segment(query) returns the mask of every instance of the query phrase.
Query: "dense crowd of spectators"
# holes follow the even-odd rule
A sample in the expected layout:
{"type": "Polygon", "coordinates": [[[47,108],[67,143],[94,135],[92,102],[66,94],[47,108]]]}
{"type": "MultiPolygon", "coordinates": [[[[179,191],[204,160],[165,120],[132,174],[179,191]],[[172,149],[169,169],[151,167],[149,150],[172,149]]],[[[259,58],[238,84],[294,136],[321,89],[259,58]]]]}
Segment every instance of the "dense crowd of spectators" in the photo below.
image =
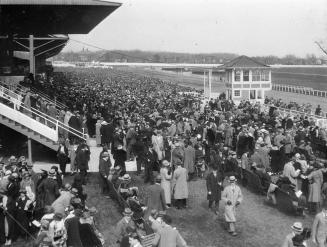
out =
{"type": "MultiPolygon", "coordinates": [[[[132,222],[132,215],[143,212],[142,218],[152,221],[149,225],[154,227],[158,237],[155,241],[161,246],[173,236],[175,242],[182,246],[186,244],[179,233],[169,228],[170,221],[169,216],[153,217],[153,213],[163,211],[172,206],[181,209],[187,208],[188,190],[187,181],[204,172],[207,166],[214,177],[207,181],[209,206],[216,213],[216,206],[221,199],[221,192],[236,178],[243,179],[245,170],[254,173],[260,178],[262,185],[268,193],[267,198],[276,205],[274,194],[276,187],[288,192],[297,208],[302,212],[307,208],[313,213],[317,212],[325,194],[325,164],[316,156],[326,156],[327,131],[325,127],[319,128],[312,117],[291,114],[284,116],[275,108],[265,108],[259,104],[243,101],[238,105],[222,97],[204,104],[200,96],[183,92],[190,92],[191,88],[186,88],[151,77],[137,75],[127,71],[96,69],[70,69],[63,72],[56,73],[45,82],[35,81],[35,86],[66,104],[68,109],[63,109],[57,117],[72,128],[86,132],[91,137],[95,136],[98,145],[103,145],[103,150],[99,158],[100,183],[104,196],[110,196],[113,177],[128,180],[126,172],[125,161],[136,159],[138,176],[144,167],[144,183],[150,182],[147,204],[136,210],[130,204],[124,210],[124,218],[118,228],[118,242],[123,246],[141,246],[134,234],[138,228],[122,222],[132,222]],[[122,245],[126,237],[132,239],[133,244],[122,245]],[[111,165],[110,152],[115,162],[111,165]],[[155,171],[161,175],[155,177],[155,171]]],[[[62,131],[58,157],[61,173],[66,174],[66,163],[70,161],[72,174],[77,172],[82,184],[87,184],[87,175],[89,156],[89,149],[87,145],[68,133],[62,131]]],[[[125,182],[115,186],[126,200],[135,196],[125,182]]],[[[267,99],[276,106],[298,109],[298,105],[293,103],[288,105],[278,100],[267,99]]],[[[222,201],[234,209],[240,204],[241,193],[239,199],[222,201]]],[[[231,231],[232,235],[236,235],[235,225],[231,231]]],[[[86,207],[82,207],[82,212],[87,212],[86,207]]]]}

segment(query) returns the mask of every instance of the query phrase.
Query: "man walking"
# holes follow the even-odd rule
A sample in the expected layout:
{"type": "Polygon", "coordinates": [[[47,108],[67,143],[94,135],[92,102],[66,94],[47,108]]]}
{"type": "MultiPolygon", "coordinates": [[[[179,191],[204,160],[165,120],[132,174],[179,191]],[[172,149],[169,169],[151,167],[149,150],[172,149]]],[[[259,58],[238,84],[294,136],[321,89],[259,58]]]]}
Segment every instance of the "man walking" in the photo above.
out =
{"type": "Polygon", "coordinates": [[[219,202],[221,198],[221,188],[222,180],[222,176],[218,171],[217,172],[218,168],[216,164],[212,166],[212,171],[207,177],[206,182],[208,194],[207,193],[207,198],[209,201],[209,209],[210,209],[216,214],[218,214],[217,209],[218,206],[219,208],[219,202]],[[212,207],[213,205],[214,202],[215,204],[214,208],[212,207]]]}
{"type": "Polygon", "coordinates": [[[324,201],[323,205],[322,206],[322,211],[316,215],[313,223],[312,230],[312,234],[311,232],[312,237],[312,241],[319,247],[324,247],[326,246],[327,230],[327,201],[324,201]]]}
{"type": "Polygon", "coordinates": [[[101,184],[102,194],[106,197],[110,197],[108,196],[109,192],[109,189],[108,178],[111,166],[112,166],[110,159],[110,157],[108,152],[104,152],[101,154],[101,158],[99,164],[100,183],[101,184]]]}
{"type": "Polygon", "coordinates": [[[229,179],[229,185],[225,187],[225,188],[222,194],[222,199],[225,204],[225,219],[229,226],[228,232],[233,236],[236,236],[237,234],[235,230],[236,217],[235,214],[236,208],[241,202],[243,198],[241,191],[239,186],[236,185],[236,180],[235,176],[230,176],[229,179]]]}

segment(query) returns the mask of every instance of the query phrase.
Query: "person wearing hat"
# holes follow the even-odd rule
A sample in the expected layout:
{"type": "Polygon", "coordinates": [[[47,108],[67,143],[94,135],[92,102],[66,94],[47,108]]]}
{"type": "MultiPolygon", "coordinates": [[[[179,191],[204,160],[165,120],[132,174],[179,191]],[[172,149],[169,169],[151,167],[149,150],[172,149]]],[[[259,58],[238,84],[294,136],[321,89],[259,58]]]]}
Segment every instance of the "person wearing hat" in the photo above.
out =
{"type": "Polygon", "coordinates": [[[126,167],[125,163],[127,160],[127,152],[123,149],[123,145],[121,144],[119,144],[113,154],[113,158],[115,161],[114,166],[120,166],[121,168],[121,172],[120,176],[123,176],[126,172],[126,167]]]}
{"type": "Polygon", "coordinates": [[[320,206],[322,190],[321,190],[323,183],[324,176],[323,174],[323,170],[324,166],[322,164],[315,162],[313,165],[313,169],[310,173],[306,178],[308,179],[309,183],[309,193],[308,197],[309,209],[310,212],[315,214],[319,208],[320,206]]]}
{"type": "Polygon", "coordinates": [[[148,183],[148,182],[152,183],[154,182],[153,171],[157,166],[158,162],[158,158],[157,154],[153,149],[153,145],[151,144],[149,144],[147,150],[145,151],[144,160],[145,169],[144,170],[144,183],[148,183]]]}
{"type": "Polygon", "coordinates": [[[65,145],[65,142],[61,141],[59,145],[59,147],[57,151],[57,157],[61,172],[63,175],[64,177],[66,174],[66,165],[69,161],[69,156],[68,149],[65,145]]]}
{"type": "Polygon", "coordinates": [[[40,193],[44,195],[43,202],[42,206],[43,205],[51,205],[59,196],[60,195],[59,190],[59,186],[56,180],[56,173],[54,169],[50,169],[50,170],[48,173],[48,177],[43,180],[42,181],[39,185],[37,189],[39,192],[40,193]]]}
{"type": "Polygon", "coordinates": [[[296,222],[291,226],[292,232],[289,234],[288,234],[283,242],[282,247],[292,247],[294,246],[293,241],[293,239],[302,234],[303,230],[303,227],[301,222],[296,222]]]}
{"type": "Polygon", "coordinates": [[[88,163],[90,159],[90,149],[88,145],[84,141],[78,145],[76,152],[76,156],[75,160],[78,168],[83,178],[83,184],[86,185],[87,179],[87,171],[89,168],[88,163]]]}
{"type": "Polygon", "coordinates": [[[221,198],[225,205],[224,208],[225,214],[224,212],[225,217],[225,221],[226,221],[229,227],[228,231],[232,236],[236,236],[237,234],[235,230],[236,217],[235,212],[236,214],[236,207],[239,206],[243,199],[242,193],[240,187],[236,185],[236,180],[235,176],[230,176],[229,179],[229,185],[226,186],[222,193],[222,198],[221,198]]]}
{"type": "Polygon", "coordinates": [[[53,217],[53,221],[50,223],[49,228],[49,236],[52,241],[53,246],[66,246],[67,232],[65,225],[65,222],[63,218],[63,214],[59,213],[55,213],[53,217]]]}
{"type": "Polygon", "coordinates": [[[160,169],[161,183],[161,187],[163,188],[165,195],[165,199],[167,207],[170,207],[171,205],[171,181],[172,175],[170,165],[168,161],[166,160],[165,159],[162,163],[162,168],[160,169]]]}
{"type": "Polygon", "coordinates": [[[219,208],[219,202],[221,198],[221,193],[222,175],[218,170],[218,167],[215,163],[212,167],[212,171],[209,174],[206,179],[207,193],[207,198],[209,202],[209,209],[210,209],[216,214],[218,214],[217,209],[218,206],[219,208]],[[213,203],[215,203],[214,207],[213,208],[213,203]]]}
{"type": "Polygon", "coordinates": [[[180,234],[178,230],[169,225],[173,222],[172,221],[171,217],[167,215],[163,215],[161,218],[161,225],[152,243],[152,246],[165,247],[176,247],[174,246],[183,247],[187,247],[187,243],[186,242],[180,234]]]}
{"type": "Polygon", "coordinates": [[[147,210],[145,214],[145,217],[147,220],[150,215],[151,211],[155,209],[155,210],[160,211],[166,210],[166,205],[165,194],[164,190],[161,186],[160,184],[162,179],[160,175],[156,175],[158,176],[155,179],[155,183],[149,186],[147,192],[148,190],[147,196],[148,194],[147,202],[146,207],[147,205],[147,210]]]}
{"type": "Polygon", "coordinates": [[[45,220],[41,220],[40,225],[41,223],[40,230],[37,235],[37,237],[34,241],[33,244],[33,246],[51,246],[52,244],[52,242],[49,236],[49,231],[48,233],[49,227],[49,221],[45,220]]]}
{"type": "Polygon", "coordinates": [[[180,146],[180,142],[178,141],[177,140],[174,144],[175,147],[172,152],[172,165],[175,166],[176,162],[181,161],[183,161],[184,156],[184,152],[182,147],[180,146]]]}
{"type": "Polygon", "coordinates": [[[173,175],[173,182],[172,180],[173,188],[173,194],[174,198],[176,201],[176,205],[175,205],[177,209],[186,208],[187,201],[188,195],[188,186],[187,182],[188,178],[188,174],[187,170],[183,167],[182,166],[182,162],[177,160],[176,164],[176,168],[173,175]]]}
{"type": "Polygon", "coordinates": [[[102,194],[106,197],[110,196],[109,195],[109,187],[108,180],[111,166],[112,166],[109,153],[107,152],[103,152],[101,155],[100,161],[99,164],[99,174],[101,190],[102,194]]]}
{"type": "Polygon", "coordinates": [[[114,129],[112,125],[113,124],[110,124],[104,120],[101,123],[100,128],[100,132],[99,130],[101,137],[101,144],[110,147],[110,145],[113,139],[113,134],[114,129]]]}
{"type": "Polygon", "coordinates": [[[54,212],[57,213],[64,215],[65,211],[66,208],[70,205],[71,199],[75,197],[76,196],[73,192],[72,194],[72,188],[70,184],[65,184],[65,189],[60,192],[60,196],[53,202],[51,206],[54,208],[54,212]]]}
{"type": "Polygon", "coordinates": [[[129,227],[133,229],[136,229],[136,226],[133,220],[132,219],[133,212],[132,211],[130,208],[125,208],[123,212],[123,218],[117,223],[115,232],[116,234],[117,239],[117,243],[121,243],[124,237],[127,236],[128,236],[127,228],[129,227]]]}

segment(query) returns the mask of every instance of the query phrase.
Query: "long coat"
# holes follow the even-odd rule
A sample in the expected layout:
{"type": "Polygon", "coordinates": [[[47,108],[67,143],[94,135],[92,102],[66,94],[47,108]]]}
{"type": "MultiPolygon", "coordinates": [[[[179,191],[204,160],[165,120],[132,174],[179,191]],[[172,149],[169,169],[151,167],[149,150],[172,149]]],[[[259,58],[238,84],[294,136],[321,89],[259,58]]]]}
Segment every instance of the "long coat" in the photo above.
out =
{"type": "Polygon", "coordinates": [[[318,244],[319,244],[322,246],[326,246],[323,244],[326,244],[327,232],[327,219],[322,211],[316,215],[313,223],[312,230],[311,234],[312,238],[316,240],[318,244]]]}
{"type": "Polygon", "coordinates": [[[97,145],[100,145],[102,143],[101,140],[101,133],[100,131],[101,127],[101,123],[98,121],[95,126],[96,142],[97,145]]]}
{"type": "Polygon", "coordinates": [[[185,168],[178,166],[175,170],[173,176],[173,183],[174,199],[184,199],[188,198],[188,189],[187,180],[188,176],[187,171],[185,168]]]}
{"type": "Polygon", "coordinates": [[[207,199],[210,201],[219,201],[221,198],[221,189],[222,187],[218,184],[221,183],[222,183],[222,177],[220,173],[218,171],[215,177],[212,171],[207,177],[206,182],[207,190],[208,192],[207,199]],[[211,193],[210,195],[209,193],[210,191],[211,193]]]}
{"type": "Polygon", "coordinates": [[[80,170],[89,170],[88,163],[90,159],[90,150],[88,146],[83,144],[79,146],[76,151],[76,158],[75,158],[77,166],[80,170]]]}
{"type": "Polygon", "coordinates": [[[172,174],[168,175],[168,169],[165,167],[164,167],[160,169],[161,181],[161,187],[163,188],[165,196],[165,199],[167,204],[171,204],[171,182],[172,174]]]}
{"type": "Polygon", "coordinates": [[[59,188],[58,184],[56,180],[51,178],[45,178],[38,187],[38,191],[40,191],[40,193],[44,194],[44,205],[51,205],[56,199],[59,195],[59,188]]]}
{"type": "Polygon", "coordinates": [[[229,185],[227,186],[226,186],[222,194],[222,199],[225,204],[225,218],[226,222],[236,222],[235,210],[236,208],[236,202],[242,203],[241,202],[243,198],[240,187],[236,185],[233,188],[233,185],[229,185]],[[231,202],[231,205],[227,205],[228,200],[229,201],[231,202]]]}
{"type": "Polygon", "coordinates": [[[154,151],[157,153],[158,157],[158,159],[159,161],[163,159],[164,155],[164,146],[163,137],[160,135],[153,135],[152,138],[152,142],[154,151]]]}
{"type": "Polygon", "coordinates": [[[152,210],[155,209],[158,211],[162,211],[166,209],[166,205],[164,189],[158,184],[153,184],[148,187],[148,191],[147,206],[146,218],[150,215],[152,210]]]}
{"type": "Polygon", "coordinates": [[[168,225],[165,226],[160,228],[153,241],[153,245],[151,246],[166,247],[186,247],[187,245],[185,241],[181,236],[177,230],[168,225]]]}
{"type": "Polygon", "coordinates": [[[184,150],[184,166],[189,173],[193,173],[194,172],[195,158],[195,150],[192,146],[188,145],[184,150]]]}
{"type": "Polygon", "coordinates": [[[311,202],[316,202],[316,203],[321,201],[321,190],[323,182],[323,175],[321,170],[314,170],[316,171],[312,171],[308,176],[309,181],[311,181],[311,183],[309,185],[309,192],[308,201],[311,202]]]}
{"type": "Polygon", "coordinates": [[[65,214],[65,210],[70,204],[71,199],[73,198],[73,194],[72,194],[68,191],[63,191],[59,197],[53,202],[51,206],[54,208],[54,212],[57,213],[61,213],[63,215],[65,214]]]}

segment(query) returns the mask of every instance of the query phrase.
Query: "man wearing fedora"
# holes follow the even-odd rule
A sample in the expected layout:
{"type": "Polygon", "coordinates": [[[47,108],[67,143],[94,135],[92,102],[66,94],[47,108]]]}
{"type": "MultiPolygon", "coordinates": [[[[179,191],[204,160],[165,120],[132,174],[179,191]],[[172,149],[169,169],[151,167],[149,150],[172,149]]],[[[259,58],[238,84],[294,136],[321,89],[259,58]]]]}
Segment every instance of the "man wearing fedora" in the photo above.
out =
{"type": "Polygon", "coordinates": [[[50,169],[50,170],[48,173],[48,177],[43,180],[38,187],[38,191],[39,191],[45,195],[44,200],[44,205],[51,205],[56,199],[60,194],[59,192],[59,188],[58,184],[56,180],[56,173],[54,169],[50,169]]]}
{"type": "Polygon", "coordinates": [[[222,200],[225,204],[225,219],[229,226],[228,232],[233,236],[236,236],[237,234],[235,230],[236,217],[235,215],[236,211],[236,207],[239,206],[242,201],[243,198],[240,187],[236,185],[236,180],[235,176],[230,176],[229,179],[229,185],[226,186],[222,194],[222,200]]]}
{"type": "MultiPolygon", "coordinates": [[[[292,231],[291,233],[287,235],[282,245],[282,247],[294,247],[294,240],[301,236],[299,235],[301,235],[303,231],[303,227],[301,222],[295,222],[291,227],[292,231]]],[[[324,246],[323,244],[322,246],[324,246]]]]}
{"type": "Polygon", "coordinates": [[[117,243],[120,243],[124,237],[128,235],[127,229],[128,227],[134,229],[136,229],[136,226],[133,220],[132,219],[133,212],[132,211],[130,208],[125,208],[123,214],[123,218],[117,223],[116,227],[116,231],[117,243]]]}
{"type": "Polygon", "coordinates": [[[327,237],[327,203],[326,199],[323,203],[322,207],[322,211],[316,215],[314,220],[312,228],[312,232],[311,237],[312,235],[312,240],[318,247],[322,247],[326,246],[327,242],[326,243],[327,237]]]}
{"type": "Polygon", "coordinates": [[[108,152],[103,152],[99,163],[99,169],[100,181],[102,192],[103,195],[107,197],[109,193],[109,189],[108,178],[111,166],[112,166],[111,164],[110,157],[108,152]]]}
{"type": "Polygon", "coordinates": [[[162,179],[160,175],[158,175],[155,180],[155,183],[149,186],[148,189],[147,207],[147,211],[145,216],[146,220],[150,215],[151,211],[154,209],[158,211],[162,211],[166,210],[166,205],[165,194],[164,190],[161,186],[160,184],[162,179]]]}

